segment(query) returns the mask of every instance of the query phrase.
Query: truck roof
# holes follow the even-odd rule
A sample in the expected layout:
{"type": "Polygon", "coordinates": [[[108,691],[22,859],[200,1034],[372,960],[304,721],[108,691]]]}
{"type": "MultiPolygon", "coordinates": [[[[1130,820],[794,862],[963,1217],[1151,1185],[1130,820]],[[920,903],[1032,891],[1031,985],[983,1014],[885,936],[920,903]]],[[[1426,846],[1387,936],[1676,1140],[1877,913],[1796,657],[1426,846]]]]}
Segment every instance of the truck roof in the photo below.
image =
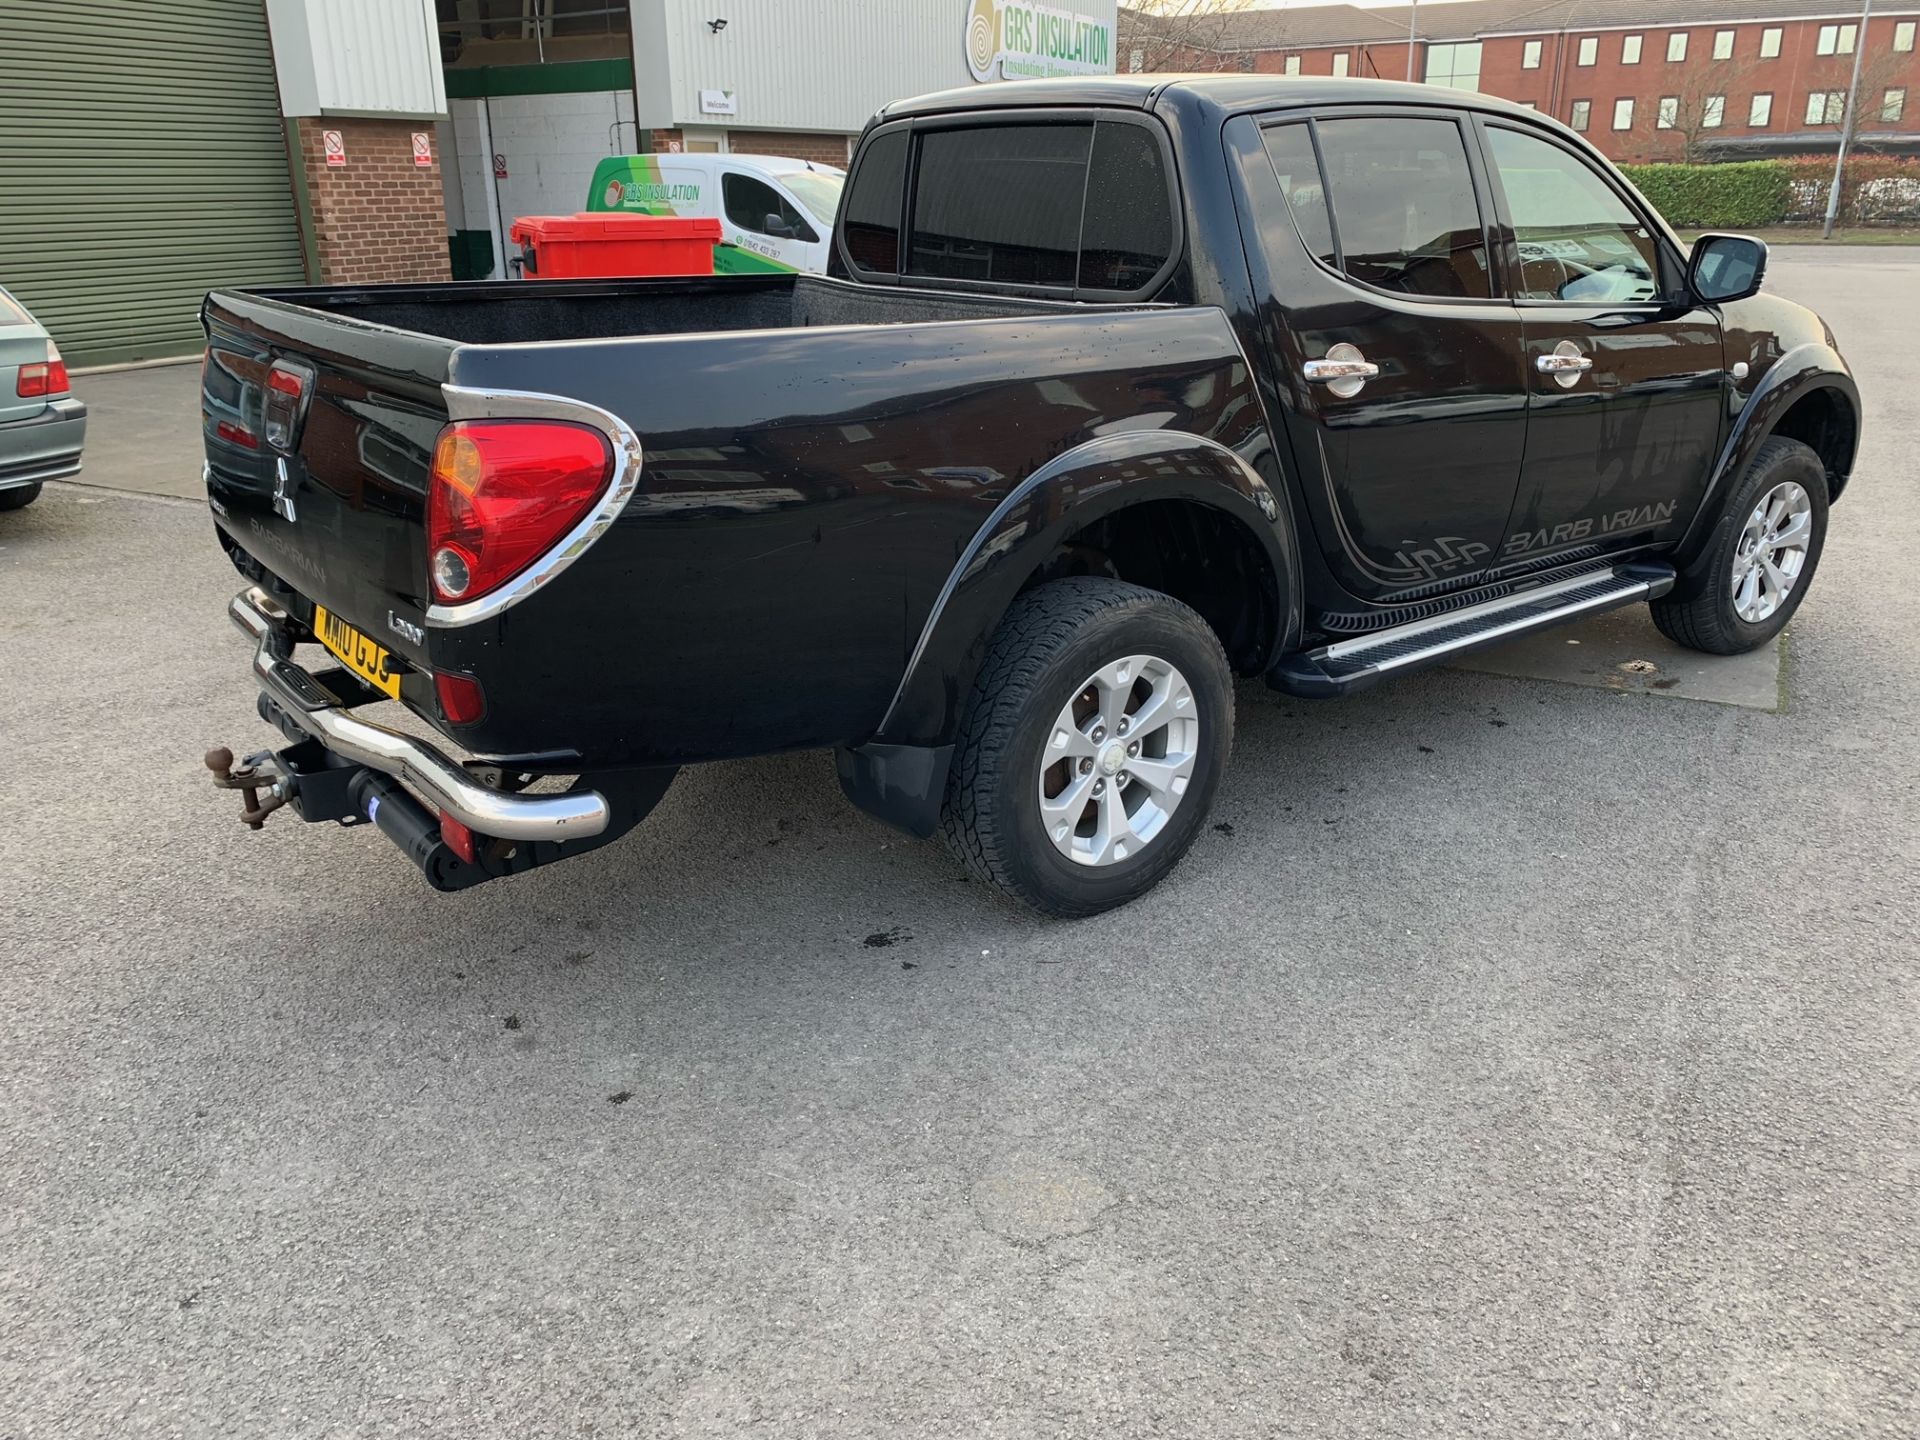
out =
{"type": "Polygon", "coordinates": [[[1541,119],[1540,113],[1492,96],[1419,83],[1356,78],[1238,74],[1182,74],[1154,73],[1019,80],[961,87],[892,102],[881,109],[877,118],[889,120],[906,116],[1050,106],[1097,106],[1150,110],[1166,99],[1181,100],[1221,115],[1293,105],[1408,104],[1462,106],[1541,119]]]}

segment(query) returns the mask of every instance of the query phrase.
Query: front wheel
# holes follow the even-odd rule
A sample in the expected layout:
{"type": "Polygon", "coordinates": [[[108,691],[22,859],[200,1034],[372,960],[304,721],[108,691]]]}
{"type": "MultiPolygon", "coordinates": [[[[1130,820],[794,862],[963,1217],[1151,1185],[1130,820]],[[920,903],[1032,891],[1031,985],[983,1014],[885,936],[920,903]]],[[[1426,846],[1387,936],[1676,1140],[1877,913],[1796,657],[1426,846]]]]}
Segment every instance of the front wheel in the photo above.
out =
{"type": "Polygon", "coordinates": [[[0,512],[11,511],[21,509],[32,503],[41,494],[42,486],[38,482],[29,485],[0,489],[0,512]]]}
{"type": "Polygon", "coordinates": [[[1706,653],[1728,655],[1754,650],[1780,633],[1803,599],[1819,561],[1827,528],[1828,500],[1824,465],[1810,446],[1781,436],[1764,441],[1730,496],[1709,544],[1706,576],[1686,594],[1673,594],[1649,604],[1655,625],[1673,642],[1706,653]]]}
{"type": "Polygon", "coordinates": [[[1049,582],[1020,597],[994,634],[957,744],[942,815],[945,840],[977,875],[1045,914],[1067,918],[1091,915],[1138,898],[1176,866],[1203,824],[1231,749],[1234,713],[1230,666],[1215,634],[1195,611],[1167,595],[1111,579],[1079,578],[1049,582]]]}

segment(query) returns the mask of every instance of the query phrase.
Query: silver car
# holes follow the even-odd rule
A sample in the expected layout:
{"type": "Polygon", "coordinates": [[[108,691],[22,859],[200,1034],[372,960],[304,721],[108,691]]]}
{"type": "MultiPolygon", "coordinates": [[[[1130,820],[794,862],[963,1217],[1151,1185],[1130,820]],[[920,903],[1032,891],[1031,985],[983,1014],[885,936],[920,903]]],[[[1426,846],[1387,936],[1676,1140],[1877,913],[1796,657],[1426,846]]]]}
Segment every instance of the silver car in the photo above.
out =
{"type": "Polygon", "coordinates": [[[47,331],[6,291],[0,287],[0,511],[17,510],[29,504],[39,495],[43,482],[79,473],[86,426],[86,405],[71,395],[67,369],[47,331]]]}

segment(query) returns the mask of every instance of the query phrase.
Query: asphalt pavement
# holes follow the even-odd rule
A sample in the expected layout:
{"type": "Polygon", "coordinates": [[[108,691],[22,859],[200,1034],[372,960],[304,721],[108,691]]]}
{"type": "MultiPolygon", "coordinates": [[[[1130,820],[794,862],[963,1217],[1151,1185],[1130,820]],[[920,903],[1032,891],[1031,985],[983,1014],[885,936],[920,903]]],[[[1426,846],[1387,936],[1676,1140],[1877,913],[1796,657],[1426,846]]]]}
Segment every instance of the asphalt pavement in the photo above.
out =
{"type": "Polygon", "coordinates": [[[820,753],[688,771],[641,831],[589,857],[460,896],[434,896],[378,835],[278,820],[249,834],[200,766],[207,746],[269,744],[224,603],[236,586],[200,505],[136,490],[193,490],[194,426],[141,389],[181,378],[81,377],[97,416],[89,474],[0,522],[0,1436],[821,1436],[1910,1437],[1920,1431],[1920,624],[1913,455],[1920,449],[1920,250],[1776,251],[1769,287],[1822,310],[1857,367],[1868,413],[1862,456],[1766,708],[1488,673],[1429,672],[1344,702],[1304,703],[1243,686],[1237,748],[1210,830],[1147,901],[1086,923],[1052,925],[1000,905],[945,857],[853,812],[820,753]]]}

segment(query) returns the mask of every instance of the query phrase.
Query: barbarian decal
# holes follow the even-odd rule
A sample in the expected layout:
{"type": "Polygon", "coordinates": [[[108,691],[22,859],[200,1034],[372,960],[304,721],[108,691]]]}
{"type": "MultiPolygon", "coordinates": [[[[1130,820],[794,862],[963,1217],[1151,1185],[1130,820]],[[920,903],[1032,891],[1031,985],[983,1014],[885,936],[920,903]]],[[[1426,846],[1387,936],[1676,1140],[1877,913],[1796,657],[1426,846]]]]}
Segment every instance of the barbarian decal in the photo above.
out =
{"type": "Polygon", "coordinates": [[[1656,527],[1672,518],[1677,502],[1667,501],[1617,511],[1597,517],[1587,517],[1542,529],[1518,532],[1508,538],[1502,548],[1502,558],[1510,558],[1540,550],[1576,543],[1596,535],[1610,535],[1656,527]]]}

